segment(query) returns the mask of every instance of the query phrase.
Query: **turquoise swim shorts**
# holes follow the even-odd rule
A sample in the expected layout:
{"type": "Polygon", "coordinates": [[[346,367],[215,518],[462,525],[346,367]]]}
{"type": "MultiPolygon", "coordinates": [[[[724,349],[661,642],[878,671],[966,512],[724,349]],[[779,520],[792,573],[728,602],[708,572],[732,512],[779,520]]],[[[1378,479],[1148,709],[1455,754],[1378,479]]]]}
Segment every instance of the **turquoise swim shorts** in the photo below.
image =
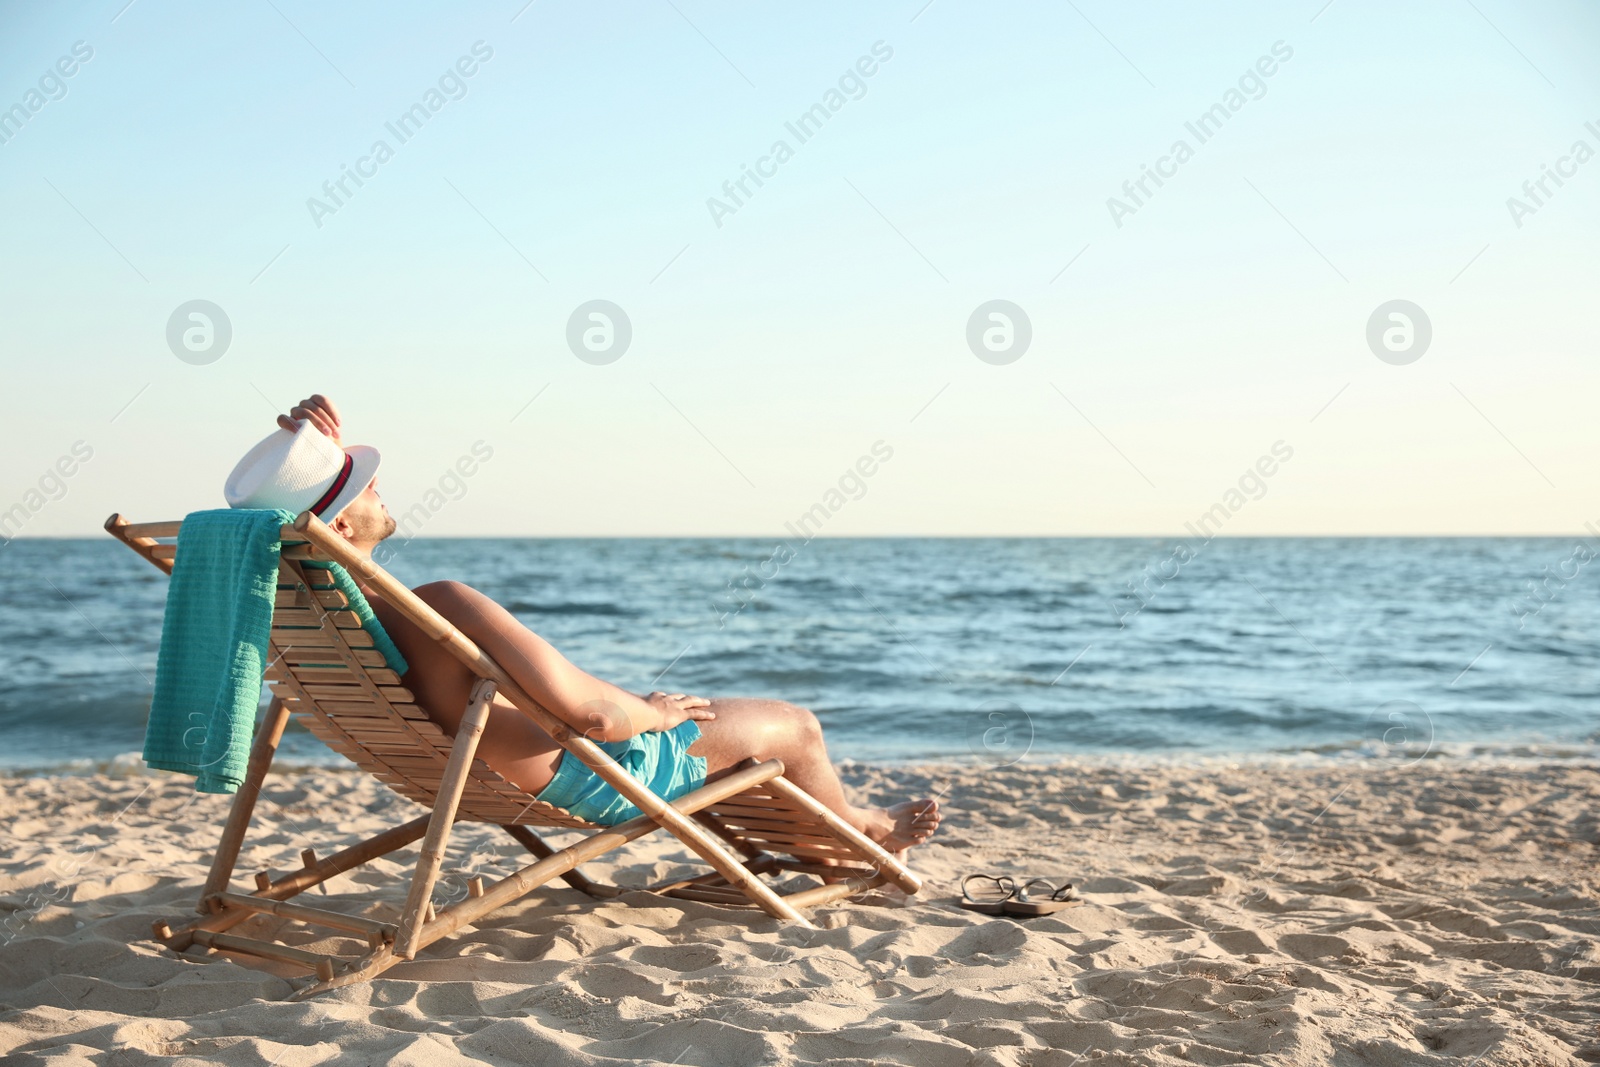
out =
{"type": "MultiPolygon", "coordinates": [[[[706,758],[687,754],[687,750],[702,734],[695,720],[686,720],[671,730],[645,732],[623,741],[598,743],[600,748],[612,756],[630,776],[643,783],[664,800],[671,801],[706,783],[706,758]]],[[[553,779],[536,799],[562,808],[587,821],[598,825],[613,826],[640,816],[642,812],[569,752],[563,752],[553,779]]]]}

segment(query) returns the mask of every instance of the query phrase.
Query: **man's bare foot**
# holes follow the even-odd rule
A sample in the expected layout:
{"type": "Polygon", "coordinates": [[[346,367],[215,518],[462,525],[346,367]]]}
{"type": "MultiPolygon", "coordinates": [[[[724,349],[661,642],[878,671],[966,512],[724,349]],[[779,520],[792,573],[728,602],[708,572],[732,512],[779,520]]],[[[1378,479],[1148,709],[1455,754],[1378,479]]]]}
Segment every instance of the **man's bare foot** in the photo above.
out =
{"type": "MultiPolygon", "coordinates": [[[[859,831],[899,859],[904,860],[909,847],[926,842],[936,830],[941,819],[936,799],[926,799],[903,802],[887,808],[871,809],[856,808],[849,820],[859,831]]],[[[818,859],[812,862],[825,866],[839,865],[838,861],[830,859],[818,859]]],[[[843,877],[823,876],[822,881],[827,884],[843,881],[843,877]]]]}
{"type": "Polygon", "coordinates": [[[925,843],[938,828],[941,818],[936,799],[924,798],[900,803],[881,810],[883,829],[870,835],[886,850],[897,855],[904,853],[909,847],[925,843]]]}

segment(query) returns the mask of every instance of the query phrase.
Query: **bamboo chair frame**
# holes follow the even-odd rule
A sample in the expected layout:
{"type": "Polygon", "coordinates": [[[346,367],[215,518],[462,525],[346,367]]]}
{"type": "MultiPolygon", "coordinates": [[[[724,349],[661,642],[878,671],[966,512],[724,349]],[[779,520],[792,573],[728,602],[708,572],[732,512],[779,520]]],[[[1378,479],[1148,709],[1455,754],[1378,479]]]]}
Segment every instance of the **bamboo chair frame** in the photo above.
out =
{"type": "MultiPolygon", "coordinates": [[[[316,979],[290,996],[295,1000],[366,981],[556,878],[599,900],[634,890],[593,881],[578,871],[581,864],[659,829],[674,836],[713,868],[709,874],[641,888],[661,895],[722,905],[752,905],[774,918],[810,926],[800,911],[890,884],[914,895],[922,883],[903,863],[783,777],[781,760],[755,761],[668,804],[625,772],[604,750],[536,703],[490,656],[391,576],[306,511],[285,527],[266,678],[275,696],[255,732],[245,780],[234,799],[196,909],[201,917],[175,928],[164,920],[153,924],[154,937],[178,953],[194,945],[304,967],[316,979]],[[264,781],[291,713],[328,745],[430,812],[322,858],[305,847],[299,869],[274,877],[270,870],[256,873],[253,893],[232,890],[233,873],[264,781]],[[496,773],[474,754],[497,691],[642,811],[642,816],[613,827],[596,826],[534,798],[496,773]],[[305,560],[334,561],[408,617],[479,677],[453,738],[429,719],[384,660],[324,571],[302,567],[305,560]],[[422,844],[400,918],[387,922],[293,902],[291,897],[419,840],[422,844]],[[466,898],[438,908],[432,898],[456,821],[498,824],[535,859],[492,885],[472,877],[466,898]],[[227,933],[242,921],[262,913],[364,939],[367,951],[355,956],[313,952],[290,945],[227,933]],[[826,885],[780,894],[760,877],[798,872],[830,878],[826,885]],[[556,851],[533,827],[594,831],[576,843],[556,851]]],[[[172,572],[181,522],[131,523],[116,513],[104,524],[108,532],[167,574],[172,572]]]]}

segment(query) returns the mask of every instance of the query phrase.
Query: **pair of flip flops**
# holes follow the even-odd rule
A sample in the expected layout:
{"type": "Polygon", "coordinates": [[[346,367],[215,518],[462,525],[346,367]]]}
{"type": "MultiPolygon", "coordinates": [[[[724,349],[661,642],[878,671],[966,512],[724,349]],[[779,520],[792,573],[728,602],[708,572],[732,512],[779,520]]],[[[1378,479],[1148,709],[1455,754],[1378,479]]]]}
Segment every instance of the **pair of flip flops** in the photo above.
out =
{"type": "Polygon", "coordinates": [[[1058,885],[1042,878],[1034,878],[1020,884],[1008,874],[992,875],[982,873],[969,875],[963,882],[961,908],[983,914],[1002,915],[1021,918],[1043,916],[1081,905],[1085,902],[1076,896],[1073,884],[1069,882],[1058,885]]]}

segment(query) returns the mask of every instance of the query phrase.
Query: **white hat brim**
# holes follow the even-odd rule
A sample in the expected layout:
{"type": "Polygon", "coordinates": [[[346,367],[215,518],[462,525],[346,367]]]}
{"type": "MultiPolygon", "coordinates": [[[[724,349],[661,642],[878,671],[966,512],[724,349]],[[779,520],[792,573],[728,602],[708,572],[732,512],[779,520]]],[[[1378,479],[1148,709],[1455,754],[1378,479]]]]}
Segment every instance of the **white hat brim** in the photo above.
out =
{"type": "Polygon", "coordinates": [[[323,522],[331,523],[339,513],[365,491],[375,477],[381,462],[381,455],[377,449],[364,445],[351,445],[343,449],[352,461],[351,474],[343,489],[319,515],[323,522]]]}

